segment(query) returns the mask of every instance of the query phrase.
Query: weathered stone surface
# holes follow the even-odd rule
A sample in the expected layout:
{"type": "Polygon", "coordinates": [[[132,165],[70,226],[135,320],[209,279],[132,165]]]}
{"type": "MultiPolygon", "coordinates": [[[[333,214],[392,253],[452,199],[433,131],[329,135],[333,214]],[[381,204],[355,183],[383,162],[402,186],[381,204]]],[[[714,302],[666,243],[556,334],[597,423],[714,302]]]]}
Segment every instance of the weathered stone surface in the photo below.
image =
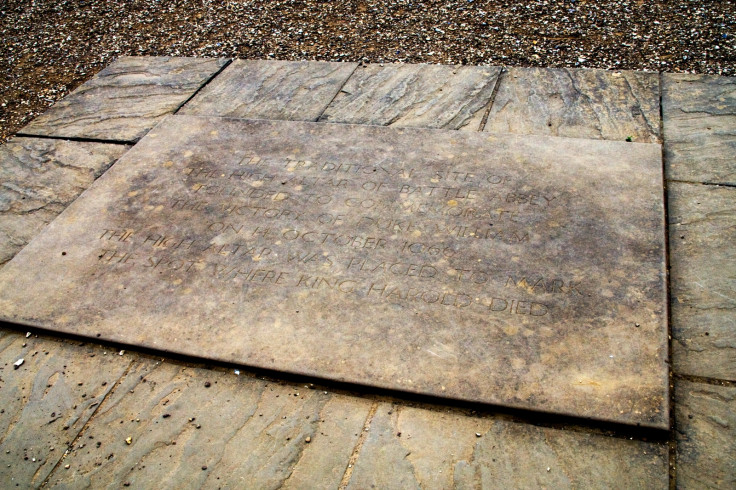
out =
{"type": "Polygon", "coordinates": [[[289,61],[237,60],[182,109],[181,114],[210,115],[256,119],[299,120],[315,121],[325,109],[357,66],[356,63],[289,61]]]}
{"type": "Polygon", "coordinates": [[[321,121],[340,123],[386,125],[398,127],[415,127],[478,130],[483,116],[487,110],[501,67],[490,67],[388,64],[383,66],[373,64],[358,68],[321,117],[321,121]]]}
{"type": "Polygon", "coordinates": [[[736,387],[715,385],[678,381],[675,386],[676,400],[677,488],[734,488],[736,484],[736,387]]]}
{"type": "Polygon", "coordinates": [[[724,379],[736,380],[736,246],[736,188],[671,182],[668,186],[671,280],[672,319],[674,370],[679,373],[724,379]]]}
{"type": "Polygon", "coordinates": [[[121,57],[72,93],[57,103],[23,129],[21,134],[34,135],[89,138],[122,141],[136,141],[166,116],[178,108],[225,65],[226,59],[203,59],[179,57],[121,57]]]}
{"type": "Polygon", "coordinates": [[[27,338],[22,334],[2,329],[0,333],[0,446],[0,479],[6,488],[18,486],[24,488],[40,486],[53,469],[130,363],[128,358],[105,352],[102,348],[40,338],[35,335],[27,338]],[[23,363],[16,370],[13,364],[21,359],[23,363]]]}
{"type": "Polygon", "coordinates": [[[627,71],[615,72],[602,70],[584,69],[512,68],[500,78],[499,87],[484,130],[494,132],[503,132],[623,141],[630,137],[633,142],[659,142],[660,113],[659,102],[659,74],[653,73],[627,71]]]}
{"type": "Polygon", "coordinates": [[[666,444],[615,438],[586,432],[544,428],[491,417],[471,417],[454,413],[382,404],[375,414],[351,476],[348,488],[561,488],[666,488],[668,483],[668,449],[666,444]]]}
{"type": "Polygon", "coordinates": [[[130,146],[75,142],[34,138],[17,138],[0,147],[0,267],[14,256],[35,235],[52,220],[129,148],[130,146]]]}
{"type": "Polygon", "coordinates": [[[304,386],[282,385],[235,374],[231,371],[201,369],[142,359],[130,371],[86,428],[80,440],[86,443],[82,449],[77,445],[64,460],[64,468],[59,467],[49,480],[50,487],[118,487],[127,483],[133,488],[159,487],[164,482],[172,488],[228,487],[253,488],[338,488],[367,416],[370,404],[361,400],[310,389],[304,386]]]}
{"type": "Polygon", "coordinates": [[[663,74],[663,126],[666,175],[668,179],[699,182],[736,184],[736,78],[706,75],[680,74],[663,74]]]}
{"type": "Polygon", "coordinates": [[[5,320],[216,359],[396,389],[659,427],[668,426],[663,221],[660,146],[570,139],[291,122],[172,116],[129,152],[0,272],[0,311],[5,320]]]}

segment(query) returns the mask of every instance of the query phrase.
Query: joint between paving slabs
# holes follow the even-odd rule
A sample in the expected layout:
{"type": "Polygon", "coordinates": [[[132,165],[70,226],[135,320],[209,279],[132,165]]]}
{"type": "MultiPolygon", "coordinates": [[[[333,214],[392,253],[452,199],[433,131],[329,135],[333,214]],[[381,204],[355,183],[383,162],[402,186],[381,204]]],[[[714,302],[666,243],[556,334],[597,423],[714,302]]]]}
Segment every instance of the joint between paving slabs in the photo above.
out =
{"type": "Polygon", "coordinates": [[[501,84],[502,79],[508,71],[505,66],[501,66],[494,87],[492,91],[491,96],[486,109],[478,127],[477,131],[482,132],[486,125],[495,100],[496,96],[501,84]]]}
{"type": "Polygon", "coordinates": [[[207,86],[217,77],[233,62],[233,58],[228,58],[220,69],[219,69],[213,74],[189,97],[184,101],[174,110],[173,114],[177,114],[181,109],[195,97],[207,86]]]}
{"type": "Polygon", "coordinates": [[[122,145],[130,146],[131,145],[135,145],[136,141],[102,139],[81,137],[57,136],[51,135],[39,135],[20,132],[12,136],[15,138],[33,138],[57,140],[74,142],[91,143],[122,145]]]}
{"type": "Polygon", "coordinates": [[[730,183],[707,182],[693,181],[682,180],[674,179],[667,179],[668,182],[685,184],[696,185],[704,185],[718,187],[725,187],[736,188],[736,184],[730,183]]]}
{"type": "Polygon", "coordinates": [[[344,474],[338,488],[340,490],[346,489],[350,481],[355,464],[360,454],[361,450],[369,431],[370,426],[379,406],[379,401],[377,400],[372,404],[361,431],[360,435],[346,466],[344,474]]]}
{"type": "Polygon", "coordinates": [[[688,382],[704,384],[727,387],[736,387],[736,380],[731,380],[715,378],[684,374],[674,373],[674,378],[678,380],[688,381],[688,382]]]}
{"type": "Polygon", "coordinates": [[[123,381],[128,375],[136,361],[135,359],[131,360],[123,373],[115,382],[94,408],[92,413],[64,452],[61,457],[50,471],[47,477],[39,487],[46,487],[57,470],[63,463],[67,456],[83,436],[101,407],[111,394],[113,394],[123,381]]]}
{"type": "Polygon", "coordinates": [[[359,67],[364,65],[361,63],[357,63],[354,67],[349,76],[346,77],[341,85],[329,102],[325,105],[318,115],[312,122],[319,122],[323,116],[325,112],[336,99],[340,93],[347,84],[359,67]]]}
{"type": "Polygon", "coordinates": [[[672,318],[670,302],[672,296],[671,287],[670,260],[669,225],[669,214],[668,195],[666,175],[666,154],[664,150],[664,129],[663,120],[664,116],[663,103],[663,75],[659,71],[658,76],[659,118],[659,129],[661,164],[661,173],[663,186],[662,191],[663,206],[665,261],[665,275],[666,293],[665,302],[667,326],[667,346],[669,397],[669,419],[670,425],[668,445],[669,483],[670,490],[676,490],[676,472],[677,442],[675,435],[675,399],[674,384],[673,353],[672,344],[673,340],[672,329],[672,318]]]}

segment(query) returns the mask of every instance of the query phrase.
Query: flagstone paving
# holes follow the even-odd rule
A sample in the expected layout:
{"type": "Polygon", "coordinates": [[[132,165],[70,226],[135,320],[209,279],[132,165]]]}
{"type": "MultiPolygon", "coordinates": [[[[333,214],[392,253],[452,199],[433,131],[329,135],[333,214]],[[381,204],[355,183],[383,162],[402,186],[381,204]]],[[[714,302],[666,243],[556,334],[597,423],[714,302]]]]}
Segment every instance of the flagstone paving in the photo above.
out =
{"type": "Polygon", "coordinates": [[[736,99],[736,78],[704,75],[678,74],[663,74],[663,129],[665,138],[666,178],[674,180],[727,184],[736,185],[736,99]]]}
{"type": "Polygon", "coordinates": [[[50,222],[129,149],[129,145],[119,145],[34,138],[17,138],[0,147],[0,266],[8,261],[19,251],[46,225],[50,222]]]}
{"type": "Polygon", "coordinates": [[[21,132],[28,135],[97,139],[135,142],[167,115],[173,113],[226,64],[226,59],[173,58],[169,57],[121,57],[25,127],[21,132]]]}
{"type": "Polygon", "coordinates": [[[623,71],[618,72],[588,69],[563,69],[525,68],[511,67],[502,77],[484,130],[492,132],[509,132],[519,134],[551,135],[568,137],[653,143],[660,142],[660,108],[659,73],[623,71]]]}
{"type": "MultiPolygon", "coordinates": [[[[167,481],[173,486],[365,487],[372,484],[398,487],[537,486],[646,488],[732,486],[736,480],[733,410],[733,314],[733,188],[707,183],[733,184],[734,144],[732,78],[664,74],[662,94],[664,167],[667,181],[671,267],[674,398],[674,438],[665,432],[602,426],[582,419],[554,423],[538,413],[499,414],[491,407],[476,407],[473,411],[436,401],[419,403],[397,392],[388,397],[326,385],[309,385],[314,380],[288,381],[271,372],[268,378],[232,367],[210,367],[128,351],[119,355],[122,347],[49,337],[3,327],[0,337],[0,478],[20,486],[38,486],[45,482],[61,487],[116,485],[147,486],[167,481]]],[[[484,129],[624,140],[658,142],[658,75],[581,71],[567,78],[577,81],[567,86],[558,70],[517,76],[521,86],[503,85],[514,81],[514,67],[500,77],[484,129]],[[516,93],[534,98],[535,114],[516,102],[516,93]],[[562,98],[573,108],[566,111],[557,99],[562,98]],[[600,103],[616,106],[600,113],[600,103]],[[502,112],[500,100],[510,101],[502,112]]],[[[74,120],[116,90],[99,90],[73,104],[65,99],[26,129],[48,127],[48,135],[94,138],[100,143],[35,141],[18,137],[0,150],[3,168],[17,164],[34,177],[33,165],[64,167],[70,158],[80,166],[91,166],[93,178],[126,147],[101,143],[138,140],[164,111],[173,112],[195,93],[193,104],[218,78],[196,93],[225,64],[225,60],[201,60],[202,67],[159,115],[130,116],[131,124],[103,123],[108,115],[92,121],[90,133],[74,120]],[[54,126],[67,126],[60,114],[67,110],[75,135],[55,133],[54,126]]],[[[71,195],[64,177],[39,181],[38,196],[71,195]]],[[[157,72],[152,59],[122,59],[122,66],[141,66],[157,72]]],[[[337,105],[356,94],[339,92],[331,102],[337,105]]],[[[28,212],[16,207],[5,213],[22,217],[28,212]]],[[[77,193],[90,181],[82,179],[74,184],[77,193]]],[[[465,94],[457,94],[458,107],[469,100],[465,94]]],[[[281,102],[287,107],[297,88],[281,102]]],[[[258,96],[267,101],[270,87],[258,96]]],[[[349,67],[354,76],[363,68],[349,67]]],[[[168,79],[164,69],[156,77],[168,79]]],[[[248,105],[258,107],[257,97],[248,105]]]]}

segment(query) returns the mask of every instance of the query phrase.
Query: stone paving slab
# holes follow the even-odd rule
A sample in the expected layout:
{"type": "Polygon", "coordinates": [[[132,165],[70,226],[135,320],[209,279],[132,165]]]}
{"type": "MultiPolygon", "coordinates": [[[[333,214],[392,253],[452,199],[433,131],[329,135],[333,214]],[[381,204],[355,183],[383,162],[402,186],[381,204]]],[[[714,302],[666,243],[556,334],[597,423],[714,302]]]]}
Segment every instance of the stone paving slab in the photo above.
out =
{"type": "Polygon", "coordinates": [[[60,213],[120,157],[130,148],[126,145],[74,142],[36,138],[16,138],[0,147],[0,267],[25,246],[40,230],[60,213]]]}
{"type": "Polygon", "coordinates": [[[497,417],[475,417],[462,414],[382,403],[373,418],[359,457],[353,469],[348,488],[426,488],[667,488],[668,449],[666,444],[611,437],[587,432],[538,427],[497,417]]]}
{"type": "Polygon", "coordinates": [[[236,60],[181,110],[179,114],[218,116],[257,119],[292,120],[316,121],[358,65],[353,63],[290,61],[236,60]]]}
{"type": "Polygon", "coordinates": [[[655,143],[660,141],[659,74],[653,73],[626,71],[616,72],[588,69],[512,68],[502,75],[484,131],[557,136],[624,141],[628,138],[635,142],[655,143]]]}
{"type": "Polygon", "coordinates": [[[675,386],[676,402],[677,488],[734,488],[736,484],[736,386],[722,386],[678,380],[675,386]]]}
{"type": "MultiPolygon", "coordinates": [[[[11,360],[23,341],[50,353],[24,365],[15,377],[43,392],[49,374],[63,369],[67,378],[54,379],[55,386],[66,380],[67,389],[79,391],[60,403],[50,392],[44,399],[47,406],[23,409],[22,439],[2,440],[0,479],[23,486],[40,486],[45,480],[50,488],[110,487],[215,488],[367,488],[374,484],[384,488],[459,488],[536,486],[665,488],[668,477],[666,444],[605,435],[581,428],[570,430],[536,427],[501,415],[472,414],[460,409],[375,400],[357,395],[339,394],[309,385],[258,379],[245,372],[236,375],[232,369],[195,367],[174,361],[162,361],[128,352],[121,356],[101,346],[82,346],[56,339],[25,338],[23,334],[0,329],[1,354],[11,360]],[[100,397],[84,402],[86,410],[95,409],[93,417],[80,417],[70,403],[90,399],[79,395],[103,379],[107,379],[104,402],[100,397]],[[72,429],[59,431],[65,437],[49,440],[55,423],[73,419],[72,429]],[[71,372],[93,373],[79,385],[71,372]],[[48,425],[45,415],[55,409],[58,420],[48,425]],[[36,445],[45,448],[51,443],[55,451],[36,451],[36,445]]],[[[5,413],[19,413],[4,397],[5,413]]],[[[4,394],[10,378],[3,371],[4,394]]]]}
{"type": "Polygon", "coordinates": [[[663,130],[665,137],[665,170],[668,179],[698,182],[736,184],[736,78],[705,75],[681,74],[663,74],[663,130]]]}
{"type": "Polygon", "coordinates": [[[172,116],[137,145],[0,273],[0,314],[9,321],[196,356],[400,390],[662,428],[668,427],[664,261],[664,217],[659,146],[569,139],[291,122],[172,116]],[[467,206],[468,197],[479,210],[501,205],[514,216],[484,215],[459,221],[446,215],[467,206]],[[441,258],[409,248],[414,241],[447,250],[441,258]],[[449,173],[439,188],[433,183],[449,166],[465,176],[460,186],[449,173]],[[421,204],[427,209],[411,215],[411,229],[405,225],[406,209],[421,204]],[[376,221],[388,217],[402,221],[385,231],[376,221]],[[332,206],[313,204],[313,195],[335,199],[332,206]],[[345,179],[344,185],[323,182],[326,175],[345,179]],[[323,218],[341,215],[340,224],[323,218]],[[378,201],[390,207],[370,209],[378,201]]]}
{"type": "Polygon", "coordinates": [[[671,182],[668,184],[671,281],[671,310],[673,341],[672,345],[674,369],[677,373],[731,380],[736,379],[736,189],[729,187],[671,182]]]}
{"type": "Polygon", "coordinates": [[[98,346],[51,340],[0,330],[0,479],[6,488],[13,486],[40,486],[64,455],[67,446],[71,444],[130,363],[129,359],[121,357],[98,346]],[[17,369],[13,365],[22,359],[22,363],[17,369]]]}
{"type": "Polygon", "coordinates": [[[133,142],[140,138],[167,115],[174,112],[227,63],[226,59],[170,57],[120,57],[114,62],[21,130],[21,134],[62,137],[68,137],[133,142]]]}
{"type": "Polygon", "coordinates": [[[423,65],[394,64],[380,65],[363,65],[356,70],[323,114],[319,121],[337,123],[382,125],[386,126],[478,130],[489,105],[501,68],[492,67],[423,65]]]}
{"type": "Polygon", "coordinates": [[[64,468],[58,468],[48,481],[51,488],[107,487],[127,484],[133,488],[206,488],[229,487],[252,488],[337,488],[341,481],[370,409],[370,402],[311,389],[306,386],[284,385],[235,374],[231,371],[211,370],[140,358],[103,405],[80,437],[83,447],[78,443],[64,460],[64,468]]]}

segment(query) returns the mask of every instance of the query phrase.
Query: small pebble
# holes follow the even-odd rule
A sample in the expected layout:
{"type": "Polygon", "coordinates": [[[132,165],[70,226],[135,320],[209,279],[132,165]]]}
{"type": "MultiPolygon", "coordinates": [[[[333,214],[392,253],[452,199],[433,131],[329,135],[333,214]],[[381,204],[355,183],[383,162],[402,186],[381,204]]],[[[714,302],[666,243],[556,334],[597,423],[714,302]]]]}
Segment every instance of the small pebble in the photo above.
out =
{"type": "Polygon", "coordinates": [[[476,437],[481,437],[481,433],[477,432],[475,433],[476,437]]]}
{"type": "Polygon", "coordinates": [[[208,388],[212,385],[211,384],[210,381],[206,381],[204,384],[205,387],[208,388]]]}
{"type": "Polygon", "coordinates": [[[13,363],[14,369],[18,369],[24,362],[24,360],[23,358],[19,358],[14,364],[13,363]]]}
{"type": "Polygon", "coordinates": [[[129,437],[125,439],[125,441],[127,445],[131,445],[132,443],[132,437],[129,437]]]}
{"type": "Polygon", "coordinates": [[[307,436],[305,439],[306,444],[307,443],[310,443],[311,441],[311,437],[307,436]]]}

